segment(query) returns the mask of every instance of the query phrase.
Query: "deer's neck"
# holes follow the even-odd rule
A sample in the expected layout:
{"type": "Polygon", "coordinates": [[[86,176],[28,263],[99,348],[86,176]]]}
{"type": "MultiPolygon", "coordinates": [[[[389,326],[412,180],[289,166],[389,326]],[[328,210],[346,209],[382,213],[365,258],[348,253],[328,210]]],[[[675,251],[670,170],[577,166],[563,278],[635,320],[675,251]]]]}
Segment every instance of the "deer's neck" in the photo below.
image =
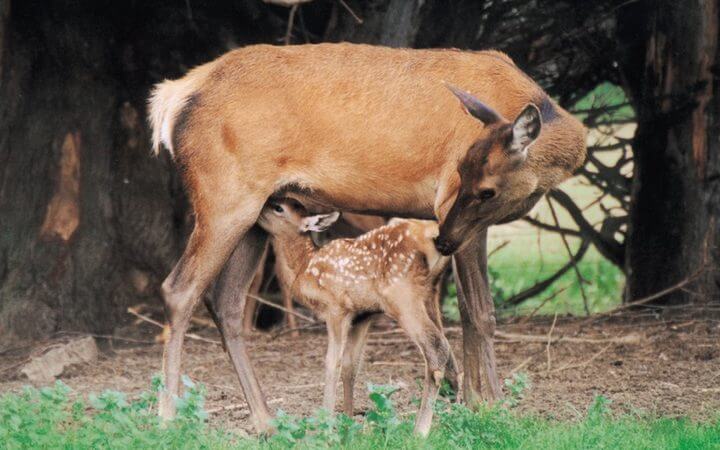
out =
{"type": "Polygon", "coordinates": [[[273,236],[273,248],[276,254],[276,265],[278,269],[278,276],[283,284],[290,288],[292,288],[297,276],[304,272],[313,256],[317,252],[317,248],[309,234],[300,235],[295,234],[291,235],[283,235],[273,236]]]}

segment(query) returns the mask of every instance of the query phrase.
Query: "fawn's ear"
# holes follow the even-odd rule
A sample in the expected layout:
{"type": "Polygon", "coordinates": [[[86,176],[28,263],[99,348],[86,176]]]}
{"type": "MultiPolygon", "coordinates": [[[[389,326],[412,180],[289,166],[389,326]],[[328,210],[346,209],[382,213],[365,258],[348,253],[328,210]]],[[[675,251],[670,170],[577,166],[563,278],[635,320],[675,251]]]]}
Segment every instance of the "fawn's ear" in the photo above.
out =
{"type": "Polygon", "coordinates": [[[309,216],[302,219],[300,225],[300,231],[305,232],[310,231],[321,232],[327,230],[331,225],[337,221],[340,216],[339,212],[336,211],[331,213],[309,216]]]}

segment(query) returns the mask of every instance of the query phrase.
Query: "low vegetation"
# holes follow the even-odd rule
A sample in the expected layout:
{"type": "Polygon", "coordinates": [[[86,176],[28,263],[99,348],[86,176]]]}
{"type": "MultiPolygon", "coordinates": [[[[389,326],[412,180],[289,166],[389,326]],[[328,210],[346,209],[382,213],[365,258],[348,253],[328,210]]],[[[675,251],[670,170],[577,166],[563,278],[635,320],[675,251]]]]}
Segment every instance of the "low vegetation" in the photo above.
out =
{"type": "Polygon", "coordinates": [[[514,409],[529,385],[526,375],[519,375],[506,382],[509,398],[501,404],[474,412],[462,406],[444,401],[437,404],[437,418],[430,436],[423,440],[412,434],[412,417],[398,416],[392,402],[393,386],[368,386],[373,407],[361,422],[342,415],[334,417],[322,409],[311,417],[297,418],[279,411],[275,420],[276,433],[268,437],[256,438],[223,429],[222,424],[208,425],[204,405],[203,388],[185,378],[186,392],[178,402],[178,419],[163,427],[155,414],[156,394],[161,384],[154,379],[152,389],[132,399],[118,391],[109,391],[83,399],[78,397],[63,383],[41,389],[27,388],[21,393],[8,393],[0,397],[0,447],[9,449],[52,448],[94,449],[174,448],[199,449],[351,448],[355,450],[386,448],[442,448],[503,449],[522,448],[545,449],[607,448],[618,449],[697,449],[720,448],[720,417],[706,422],[696,422],[683,418],[648,417],[641,414],[613,414],[608,398],[599,395],[577,421],[561,421],[529,414],[521,414],[514,409]]]}

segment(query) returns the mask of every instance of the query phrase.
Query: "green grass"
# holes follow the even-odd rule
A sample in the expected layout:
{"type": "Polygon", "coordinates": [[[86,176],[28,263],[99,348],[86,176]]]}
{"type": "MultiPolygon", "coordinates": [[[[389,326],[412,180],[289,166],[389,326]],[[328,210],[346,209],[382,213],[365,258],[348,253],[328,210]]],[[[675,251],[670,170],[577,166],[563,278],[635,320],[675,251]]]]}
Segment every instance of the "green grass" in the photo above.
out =
{"type": "Polygon", "coordinates": [[[401,417],[395,411],[391,398],[394,389],[386,386],[370,386],[370,398],[374,406],[361,423],[342,415],[334,417],[321,410],[311,417],[297,418],[280,412],[275,420],[276,433],[267,438],[253,438],[226,430],[220,425],[208,426],[203,408],[202,389],[186,380],[187,392],[178,402],[178,419],[162,427],[155,415],[157,386],[131,401],[121,392],[109,391],[85,400],[76,398],[63,383],[39,390],[27,388],[20,394],[7,393],[0,397],[0,448],[15,449],[116,449],[146,449],[153,448],[210,449],[346,448],[355,450],[392,448],[411,449],[458,448],[487,449],[703,449],[720,448],[720,417],[699,423],[685,418],[668,418],[612,413],[609,400],[601,396],[596,397],[584,416],[575,421],[560,421],[529,414],[521,414],[513,409],[529,384],[521,375],[508,382],[510,399],[501,405],[483,408],[476,412],[459,405],[439,402],[434,426],[428,438],[422,439],[412,434],[412,417],[401,417]]]}

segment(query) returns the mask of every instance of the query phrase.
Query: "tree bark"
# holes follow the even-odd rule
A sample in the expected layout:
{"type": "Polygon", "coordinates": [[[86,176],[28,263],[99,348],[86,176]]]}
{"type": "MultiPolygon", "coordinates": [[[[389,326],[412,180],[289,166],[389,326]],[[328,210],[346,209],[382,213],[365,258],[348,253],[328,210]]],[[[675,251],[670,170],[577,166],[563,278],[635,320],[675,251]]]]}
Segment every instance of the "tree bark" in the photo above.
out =
{"type": "Polygon", "coordinates": [[[217,3],[189,15],[185,9],[153,4],[101,1],[0,1],[0,249],[0,348],[12,347],[22,341],[47,337],[58,329],[109,333],[126,318],[126,306],[157,299],[156,288],[172,266],[184,240],[188,213],[182,190],[168,157],[151,158],[145,116],[146,97],[152,84],[167,76],[179,76],[190,67],[225,52],[233,42],[228,35],[252,41],[270,40],[276,24],[273,17],[249,7],[217,3]]]}
{"type": "Polygon", "coordinates": [[[720,94],[718,80],[718,32],[719,11],[718,0],[693,0],[681,3],[670,1],[640,2],[621,14],[621,38],[628,43],[637,43],[624,48],[623,68],[636,110],[638,125],[634,140],[635,174],[633,182],[626,258],[627,276],[627,301],[642,298],[699,273],[696,280],[687,288],[669,293],[654,302],[664,304],[703,300],[717,300],[720,296],[719,220],[720,202],[720,134],[720,94]]]}

